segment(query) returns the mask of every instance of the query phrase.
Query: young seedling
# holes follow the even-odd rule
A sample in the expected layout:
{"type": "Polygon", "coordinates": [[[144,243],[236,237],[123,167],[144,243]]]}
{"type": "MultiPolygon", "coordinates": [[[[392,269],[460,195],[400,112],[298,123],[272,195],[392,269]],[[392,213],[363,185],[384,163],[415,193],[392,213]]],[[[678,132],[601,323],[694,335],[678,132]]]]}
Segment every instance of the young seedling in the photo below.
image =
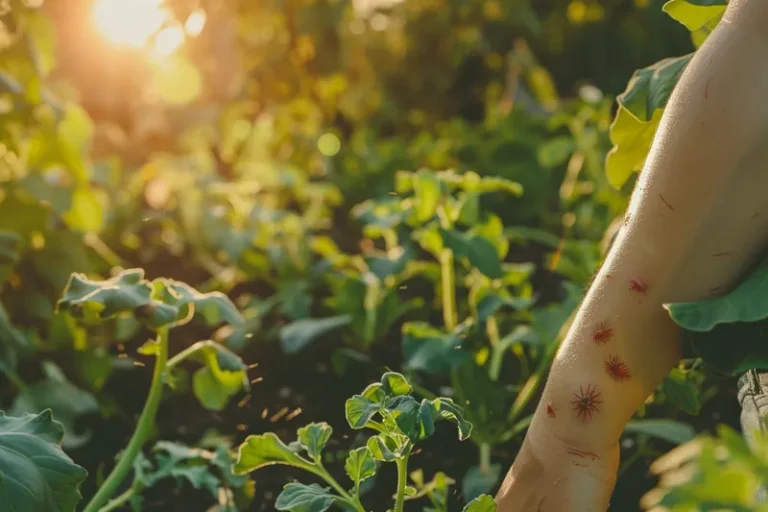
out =
{"type": "MultiPolygon", "coordinates": [[[[298,482],[288,483],[275,502],[276,510],[303,511],[311,504],[313,511],[322,512],[334,505],[359,512],[366,512],[361,500],[360,484],[377,473],[379,462],[392,462],[396,464],[398,477],[393,512],[402,512],[408,494],[417,495],[418,491],[407,486],[408,460],[416,444],[434,434],[435,423],[441,420],[448,420],[457,424],[460,440],[468,439],[472,427],[463,417],[463,409],[447,398],[425,399],[420,402],[411,396],[413,388],[400,373],[388,372],[383,375],[380,382],[369,385],[362,393],[346,400],[346,417],[351,429],[371,429],[377,433],[368,439],[366,445],[350,451],[345,463],[345,470],[352,483],[352,488],[348,490],[329,473],[322,463],[322,452],[332,433],[332,428],[326,423],[312,423],[298,430],[298,439],[288,444],[284,443],[273,433],[249,436],[239,448],[238,457],[233,469],[234,474],[245,474],[272,464],[285,464],[305,470],[324,480],[331,487],[323,487],[315,483],[307,485],[298,482]]],[[[486,495],[469,504],[464,510],[474,512],[496,510],[492,499],[486,495]]],[[[435,490],[422,487],[424,496],[435,490]]]]}
{"type": "Polygon", "coordinates": [[[105,281],[93,281],[80,274],[72,275],[57,305],[57,309],[65,311],[83,325],[94,325],[120,315],[132,315],[156,334],[155,339],[144,344],[139,350],[143,355],[154,355],[156,359],[150,388],[143,410],[130,440],[115,467],[86,506],[83,512],[96,512],[102,509],[130,471],[133,463],[149,437],[162,396],[163,383],[172,383],[171,371],[181,362],[188,359],[196,359],[205,365],[193,375],[193,390],[203,406],[215,410],[221,409],[230,397],[248,386],[247,367],[238,356],[223,346],[208,340],[196,343],[169,359],[169,334],[172,329],[189,322],[197,315],[211,326],[225,322],[237,326],[243,322],[238,310],[226,296],[220,293],[203,294],[183,283],[166,279],[146,280],[142,269],[131,269],[105,281]]]}

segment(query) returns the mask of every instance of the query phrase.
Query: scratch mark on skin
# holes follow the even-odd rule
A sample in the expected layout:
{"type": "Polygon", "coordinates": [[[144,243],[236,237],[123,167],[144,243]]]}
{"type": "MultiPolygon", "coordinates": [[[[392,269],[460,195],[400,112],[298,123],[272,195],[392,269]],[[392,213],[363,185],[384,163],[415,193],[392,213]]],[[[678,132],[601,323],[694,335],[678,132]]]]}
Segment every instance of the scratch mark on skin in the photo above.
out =
{"type": "Polygon", "coordinates": [[[603,321],[595,327],[593,335],[593,341],[599,345],[603,345],[607,343],[612,339],[614,332],[613,328],[610,328],[607,322],[603,321]]]}
{"type": "Polygon", "coordinates": [[[674,207],[666,200],[662,194],[659,194],[659,196],[662,201],[672,212],[676,211],[674,207]]]}
{"type": "Polygon", "coordinates": [[[713,254],[712,253],[712,257],[716,257],[714,258],[728,256],[732,255],[732,252],[722,252],[713,254]]]}
{"type": "Polygon", "coordinates": [[[753,214],[750,218],[750,219],[754,219],[758,217],[763,213],[761,212],[757,212],[753,214]]]}
{"type": "Polygon", "coordinates": [[[599,460],[600,458],[599,456],[591,452],[577,449],[573,448],[568,448],[566,453],[576,456],[580,458],[585,458],[589,457],[593,460],[599,460]]]}
{"type": "Polygon", "coordinates": [[[722,286],[717,286],[715,287],[711,288],[710,287],[709,292],[716,292],[721,290],[722,288],[722,286]]]}
{"type": "Polygon", "coordinates": [[[542,512],[542,508],[541,508],[543,504],[546,500],[548,498],[544,497],[539,503],[537,507],[537,512],[542,512]]]}
{"type": "Polygon", "coordinates": [[[602,400],[600,400],[601,392],[597,391],[596,385],[587,385],[586,391],[581,385],[578,393],[573,392],[575,398],[570,401],[574,411],[577,413],[577,418],[586,421],[592,418],[593,413],[600,412],[598,405],[602,403],[602,400]]]}
{"type": "Polygon", "coordinates": [[[650,286],[645,282],[632,279],[630,282],[630,290],[639,293],[646,295],[650,286]]]}
{"type": "Polygon", "coordinates": [[[711,80],[708,80],[706,84],[704,90],[704,98],[707,99],[708,97],[708,90],[711,80]]]}
{"type": "Polygon", "coordinates": [[[631,373],[627,365],[617,356],[613,355],[608,358],[604,363],[605,369],[609,376],[614,380],[618,382],[624,382],[630,380],[632,377],[631,373]]]}
{"type": "Polygon", "coordinates": [[[552,418],[556,418],[556,409],[552,406],[550,402],[547,402],[546,411],[547,411],[547,415],[552,418]]]}

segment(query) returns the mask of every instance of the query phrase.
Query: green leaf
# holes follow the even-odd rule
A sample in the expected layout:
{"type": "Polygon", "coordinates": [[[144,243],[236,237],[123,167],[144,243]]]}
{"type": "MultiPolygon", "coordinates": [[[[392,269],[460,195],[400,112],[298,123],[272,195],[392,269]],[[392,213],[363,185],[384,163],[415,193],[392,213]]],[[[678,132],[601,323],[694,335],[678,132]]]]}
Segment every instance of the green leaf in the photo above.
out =
{"type": "Polygon", "coordinates": [[[768,257],[738,286],[725,296],[694,302],[673,303],[666,306],[673,321],[686,330],[702,332],[710,330],[720,324],[739,322],[755,322],[768,318],[768,294],[765,290],[768,286],[768,257]]]}
{"type": "Polygon", "coordinates": [[[346,418],[351,428],[356,429],[363,429],[378,411],[382,405],[380,402],[372,401],[361,395],[355,395],[345,402],[345,410],[346,418]]]}
{"type": "Polygon", "coordinates": [[[388,396],[396,396],[409,395],[412,393],[413,389],[402,374],[395,372],[385,372],[381,379],[381,391],[385,393],[388,396]]]}
{"type": "Polygon", "coordinates": [[[281,328],[280,333],[280,338],[281,346],[286,353],[293,354],[298,352],[304,348],[321,335],[348,324],[351,320],[351,316],[346,315],[337,316],[319,319],[309,318],[297,320],[281,328]]]}
{"type": "Polygon", "coordinates": [[[692,346],[697,355],[711,368],[724,374],[737,375],[749,369],[768,369],[768,298],[764,291],[768,283],[768,259],[765,259],[742,283],[725,296],[700,301],[668,304],[666,307],[673,321],[683,328],[683,339],[692,346]]]}
{"type": "Polygon", "coordinates": [[[452,250],[457,258],[461,258],[466,257],[472,265],[489,278],[494,279],[502,278],[503,273],[498,253],[492,242],[480,235],[467,235],[456,231],[443,229],[441,227],[440,232],[444,245],[448,248],[452,250]]]}
{"type": "Polygon", "coordinates": [[[667,419],[646,419],[642,420],[632,420],[625,426],[624,433],[639,433],[649,435],[669,442],[675,444],[682,444],[690,441],[694,439],[696,435],[695,429],[691,426],[685,423],[679,421],[667,419]]]}
{"type": "Polygon", "coordinates": [[[64,214],[64,218],[69,226],[75,230],[86,232],[97,232],[101,230],[104,222],[104,209],[93,189],[86,184],[75,189],[72,193],[70,210],[64,214]]]}
{"type": "Polygon", "coordinates": [[[367,447],[370,451],[374,459],[387,462],[398,459],[401,455],[401,450],[402,446],[393,435],[383,433],[370,437],[367,442],[367,447]]]}
{"type": "Polygon", "coordinates": [[[434,374],[446,373],[469,357],[467,352],[460,350],[462,340],[459,336],[444,334],[425,323],[419,322],[410,322],[403,325],[403,336],[402,347],[405,369],[417,371],[419,370],[434,374]]]}
{"type": "Polygon", "coordinates": [[[51,409],[58,419],[56,423],[61,423],[64,430],[62,445],[68,448],[74,448],[84,445],[90,438],[91,434],[88,430],[82,434],[76,434],[74,429],[76,420],[84,414],[99,412],[98,403],[93,395],[73,385],[56,365],[49,361],[43,361],[43,368],[46,378],[27,387],[16,396],[8,413],[13,416],[19,416],[25,413],[36,413],[42,410],[51,409]]]}
{"type": "Polygon", "coordinates": [[[440,418],[451,421],[458,426],[459,440],[466,440],[471,434],[472,428],[472,424],[465,420],[463,416],[463,408],[457,405],[449,398],[440,397],[432,400],[432,404],[440,418]]]}
{"type": "Polygon", "coordinates": [[[481,466],[477,465],[470,468],[465,475],[462,481],[462,495],[465,500],[472,500],[492,490],[499,480],[501,476],[501,464],[491,464],[485,471],[481,466]]]}
{"type": "Polygon", "coordinates": [[[619,106],[616,117],[610,128],[610,139],[613,145],[606,158],[606,171],[608,179],[612,186],[619,188],[628,180],[632,173],[642,169],[664,109],[672,91],[693,55],[689,54],[681,57],[664,59],[651,66],[636,71],[631,78],[625,90],[617,99],[619,106]]]}
{"type": "Polygon", "coordinates": [[[195,489],[204,489],[217,499],[222,480],[213,472],[221,468],[228,475],[231,469],[227,466],[221,467],[217,458],[212,458],[213,453],[207,450],[192,447],[176,442],[158,441],[151,450],[157,464],[141,455],[135,459],[133,465],[137,481],[147,488],[153,486],[163,479],[169,478],[185,480],[195,489]]]}
{"type": "Polygon", "coordinates": [[[61,424],[54,421],[50,410],[46,410],[37,415],[27,414],[17,418],[6,417],[4,412],[0,411],[0,503],[9,510],[29,512],[73,512],[81,497],[79,487],[87,475],[86,470],[74,463],[59,446],[64,434],[61,424]]]}
{"type": "Polygon", "coordinates": [[[386,409],[394,413],[397,426],[401,433],[406,436],[414,443],[424,439],[432,435],[435,431],[436,411],[432,403],[425,399],[420,403],[411,396],[399,396],[389,400],[386,404],[386,409]]]}
{"type": "Polygon", "coordinates": [[[376,472],[376,463],[370,450],[367,445],[350,451],[345,463],[345,471],[349,477],[356,486],[367,479],[373,476],[376,472]]]}
{"type": "Polygon", "coordinates": [[[275,510],[301,512],[322,512],[330,508],[340,498],[330,493],[330,487],[324,488],[316,484],[307,485],[296,482],[284,486],[283,490],[275,502],[275,510]]]}
{"type": "Polygon", "coordinates": [[[324,422],[320,423],[312,423],[304,427],[298,429],[298,438],[299,442],[307,451],[311,458],[316,461],[320,459],[321,453],[332,433],[332,427],[324,422]]]}
{"type": "Polygon", "coordinates": [[[57,308],[69,312],[73,317],[89,321],[109,318],[124,312],[132,312],[141,307],[148,307],[151,303],[152,289],[148,281],[144,280],[144,271],[140,269],[130,269],[122,272],[113,278],[102,281],[89,280],[85,275],[76,273],[71,275],[69,282],[63,292],[62,297],[57,304],[57,308]]]}
{"type": "Polygon", "coordinates": [[[179,323],[192,318],[201,318],[207,326],[215,326],[223,323],[234,326],[241,326],[245,322],[238,309],[226,295],[220,292],[202,293],[185,283],[168,279],[159,279],[154,282],[155,290],[154,298],[162,302],[164,308],[159,308],[155,317],[160,326],[171,319],[162,318],[167,314],[174,317],[173,323],[179,323]]]}
{"type": "Polygon", "coordinates": [[[412,184],[415,204],[414,217],[418,224],[422,224],[430,220],[434,217],[441,198],[441,185],[436,173],[426,169],[421,169],[412,175],[412,184]]]}
{"type": "Polygon", "coordinates": [[[233,469],[234,474],[241,475],[272,464],[283,464],[306,468],[310,463],[298,455],[281,441],[274,433],[269,432],[261,435],[249,435],[238,449],[238,456],[233,469]]]}
{"type": "Polygon", "coordinates": [[[483,495],[474,499],[469,503],[465,506],[462,512],[496,512],[497,508],[495,502],[491,496],[487,495],[483,495]]]}
{"type": "Polygon", "coordinates": [[[203,406],[209,410],[220,411],[225,407],[231,397],[243,389],[247,389],[249,385],[247,374],[247,367],[240,357],[222,345],[211,340],[197,342],[193,347],[193,357],[203,363],[204,367],[196,371],[193,377],[193,392],[203,406]]]}
{"type": "Polygon", "coordinates": [[[670,15],[674,19],[682,24],[691,32],[697,31],[715,19],[719,20],[725,12],[727,6],[728,0],[670,0],[663,5],[663,11],[670,15]]]}
{"type": "Polygon", "coordinates": [[[684,412],[693,415],[698,414],[701,406],[699,392],[697,385],[687,376],[688,374],[682,370],[675,368],[669,374],[661,384],[661,389],[670,402],[684,412]]]}

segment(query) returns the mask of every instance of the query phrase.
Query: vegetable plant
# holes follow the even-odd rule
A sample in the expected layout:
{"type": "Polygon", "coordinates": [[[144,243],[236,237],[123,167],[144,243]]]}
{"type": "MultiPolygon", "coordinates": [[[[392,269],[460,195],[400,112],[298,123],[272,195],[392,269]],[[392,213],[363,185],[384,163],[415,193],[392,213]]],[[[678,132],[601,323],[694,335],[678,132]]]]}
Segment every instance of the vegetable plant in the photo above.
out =
{"type": "MultiPolygon", "coordinates": [[[[323,465],[323,450],[332,433],[332,427],[326,423],[311,423],[297,430],[297,440],[286,444],[273,433],[248,436],[240,447],[234,469],[235,474],[245,474],[273,464],[290,465],[308,472],[323,480],[328,486],[295,482],[286,485],[275,503],[276,510],[299,511],[310,509],[321,512],[334,505],[340,508],[360,512],[367,510],[361,500],[361,484],[376,474],[380,463],[394,463],[397,470],[397,487],[394,494],[394,512],[403,512],[405,500],[428,496],[435,506],[432,510],[446,510],[445,494],[448,483],[444,474],[438,474],[432,483],[424,485],[423,476],[417,473],[412,477],[419,488],[408,486],[408,462],[416,444],[433,435],[437,421],[446,420],[456,423],[460,441],[470,437],[472,425],[463,419],[463,409],[448,398],[424,399],[420,402],[412,396],[413,389],[402,374],[387,371],[378,383],[371,384],[360,393],[347,400],[345,407],[346,419],[351,428],[357,430],[367,429],[375,432],[363,446],[350,450],[344,465],[345,471],[352,484],[351,489],[337,481],[323,465]]],[[[496,510],[492,499],[485,495],[468,504],[464,511],[496,510]]]]}

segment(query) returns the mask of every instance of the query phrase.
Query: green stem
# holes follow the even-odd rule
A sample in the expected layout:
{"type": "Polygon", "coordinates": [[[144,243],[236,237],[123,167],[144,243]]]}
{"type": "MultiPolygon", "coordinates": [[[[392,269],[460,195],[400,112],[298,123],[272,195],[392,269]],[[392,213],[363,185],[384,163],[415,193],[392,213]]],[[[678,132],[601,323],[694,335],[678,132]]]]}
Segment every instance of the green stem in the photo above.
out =
{"type": "Polygon", "coordinates": [[[403,512],[405,497],[405,492],[407,481],[407,465],[410,452],[406,452],[402,458],[398,458],[396,461],[398,475],[396,499],[394,508],[394,512],[403,512]]]}
{"type": "Polygon", "coordinates": [[[169,371],[177,365],[188,358],[195,353],[208,346],[215,346],[218,344],[210,340],[203,341],[200,341],[195,343],[168,360],[165,366],[165,371],[169,371]]]}
{"type": "Polygon", "coordinates": [[[166,366],[168,351],[168,328],[161,328],[157,334],[158,351],[149,392],[145,405],[133,434],[119,461],[102,485],[82,512],[97,512],[115,492],[132,468],[132,464],[151,432],[162,395],[163,385],[163,376],[166,366]]]}
{"type": "Polygon", "coordinates": [[[111,500],[98,511],[101,512],[109,512],[116,510],[130,500],[130,498],[139,493],[143,487],[138,480],[134,480],[132,486],[115,498],[111,500]]]}
{"type": "Polygon", "coordinates": [[[456,308],[455,289],[454,260],[454,254],[450,249],[445,248],[440,252],[440,257],[442,292],[442,300],[444,324],[447,332],[453,332],[458,324],[458,317],[456,308]]]}
{"type": "Polygon", "coordinates": [[[348,503],[358,512],[366,512],[359,499],[359,497],[350,495],[326,470],[320,461],[316,461],[315,465],[309,465],[304,468],[318,476],[324,480],[348,503]]]}
{"type": "Polygon", "coordinates": [[[479,447],[480,463],[480,467],[483,472],[489,471],[491,464],[491,445],[486,442],[482,442],[479,447]]]}
{"type": "Polygon", "coordinates": [[[0,373],[3,373],[19,392],[27,391],[28,388],[26,384],[19,376],[19,375],[2,362],[0,360],[0,373]]]}

